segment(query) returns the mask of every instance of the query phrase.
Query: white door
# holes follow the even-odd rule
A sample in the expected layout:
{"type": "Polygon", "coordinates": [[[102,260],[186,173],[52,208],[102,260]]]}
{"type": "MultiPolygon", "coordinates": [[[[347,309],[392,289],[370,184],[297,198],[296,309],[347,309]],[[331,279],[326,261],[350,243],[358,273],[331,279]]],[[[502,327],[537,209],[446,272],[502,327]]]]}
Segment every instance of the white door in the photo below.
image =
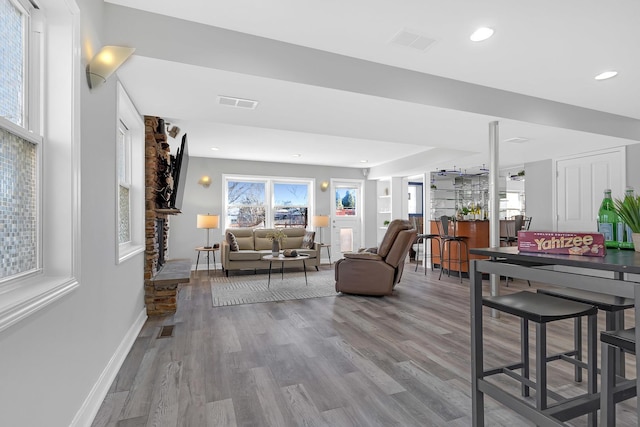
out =
{"type": "Polygon", "coordinates": [[[356,252],[363,244],[362,220],[363,216],[364,199],[363,194],[363,180],[332,180],[332,194],[333,196],[331,218],[331,247],[332,257],[335,253],[335,259],[341,258],[343,253],[348,252],[356,252]]]}
{"type": "Polygon", "coordinates": [[[621,147],[610,151],[586,154],[556,161],[557,189],[557,231],[597,231],[597,215],[603,196],[604,189],[611,188],[614,199],[624,197],[625,179],[625,148],[621,147]]]}

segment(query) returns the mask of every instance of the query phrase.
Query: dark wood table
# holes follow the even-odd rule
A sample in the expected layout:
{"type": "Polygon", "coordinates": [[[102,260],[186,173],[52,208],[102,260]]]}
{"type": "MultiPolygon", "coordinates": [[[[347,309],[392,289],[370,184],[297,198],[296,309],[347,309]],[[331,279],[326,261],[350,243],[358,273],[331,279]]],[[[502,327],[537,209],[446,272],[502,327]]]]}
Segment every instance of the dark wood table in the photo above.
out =
{"type": "MultiPolygon", "coordinates": [[[[607,294],[635,299],[636,354],[640,356],[640,275],[640,253],[632,251],[618,250],[608,250],[605,257],[592,257],[519,252],[517,247],[470,249],[471,253],[490,258],[485,260],[473,259],[470,266],[471,292],[471,359],[472,381],[472,426],[484,426],[484,395],[486,394],[504,404],[540,426],[560,426],[565,425],[555,417],[580,412],[582,407],[587,404],[584,400],[577,399],[566,404],[554,406],[542,412],[484,379],[482,299],[482,274],[493,274],[607,294]],[[565,268],[553,270],[558,266],[565,268]]],[[[640,372],[640,357],[636,357],[636,372],[640,372]]],[[[636,380],[636,387],[640,391],[640,375],[636,380]]],[[[638,420],[640,420],[640,405],[638,405],[638,420]]]]}

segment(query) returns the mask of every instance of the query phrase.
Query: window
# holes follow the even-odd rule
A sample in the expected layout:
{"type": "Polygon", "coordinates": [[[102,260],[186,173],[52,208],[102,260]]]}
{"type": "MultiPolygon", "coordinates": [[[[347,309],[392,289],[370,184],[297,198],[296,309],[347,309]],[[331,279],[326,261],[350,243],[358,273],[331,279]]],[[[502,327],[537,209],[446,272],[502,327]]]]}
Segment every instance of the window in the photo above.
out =
{"type": "Polygon", "coordinates": [[[28,35],[27,30],[29,18],[27,11],[22,5],[11,0],[0,0],[0,52],[2,52],[2,62],[0,62],[0,116],[19,126],[24,127],[25,89],[26,61],[29,52],[26,48],[28,35]]]}
{"type": "Polygon", "coordinates": [[[226,188],[227,190],[227,227],[241,227],[260,228],[265,226],[266,210],[265,198],[266,192],[266,182],[258,182],[242,180],[228,180],[226,188]]]}
{"type": "Polygon", "coordinates": [[[80,154],[79,146],[80,126],[80,86],[81,82],[80,14],[74,0],[48,0],[37,6],[35,0],[0,0],[0,117],[0,222],[12,215],[11,230],[7,231],[6,223],[0,224],[0,262],[4,264],[6,255],[19,250],[19,260],[0,266],[0,331],[5,329],[67,295],[79,286],[80,202],[79,198],[80,154]],[[22,61],[16,65],[18,56],[22,61]]]}
{"type": "Polygon", "coordinates": [[[340,187],[336,188],[335,197],[335,216],[354,216],[359,212],[357,211],[359,203],[358,198],[358,187],[340,187]]]}
{"type": "Polygon", "coordinates": [[[144,124],[141,117],[121,84],[117,84],[116,159],[116,194],[117,200],[116,231],[117,263],[123,262],[144,250],[144,124]]]}
{"type": "Polygon", "coordinates": [[[39,65],[39,40],[41,36],[39,19],[30,17],[32,5],[11,0],[0,0],[0,51],[2,55],[0,66],[0,238],[3,243],[3,249],[0,254],[0,283],[37,272],[40,267],[40,259],[39,182],[39,161],[41,144],[40,125],[37,119],[41,105],[37,83],[41,71],[39,65]],[[31,89],[32,98],[27,97],[27,88],[31,89]],[[32,78],[32,84],[28,86],[28,75],[32,78]]]}
{"type": "Polygon", "coordinates": [[[226,201],[225,206],[226,228],[245,227],[256,228],[285,227],[299,227],[306,228],[308,221],[308,214],[311,209],[311,193],[313,186],[313,180],[307,179],[285,178],[233,177],[225,177],[226,201]]]}
{"type": "Polygon", "coordinates": [[[121,245],[131,243],[131,214],[130,210],[131,202],[130,192],[131,186],[131,136],[125,124],[120,119],[117,133],[118,143],[117,152],[118,200],[118,243],[121,245]]]}
{"type": "Polygon", "coordinates": [[[308,194],[309,186],[305,183],[298,183],[276,182],[273,185],[274,189],[273,224],[277,227],[299,227],[306,228],[308,216],[308,194]]]}

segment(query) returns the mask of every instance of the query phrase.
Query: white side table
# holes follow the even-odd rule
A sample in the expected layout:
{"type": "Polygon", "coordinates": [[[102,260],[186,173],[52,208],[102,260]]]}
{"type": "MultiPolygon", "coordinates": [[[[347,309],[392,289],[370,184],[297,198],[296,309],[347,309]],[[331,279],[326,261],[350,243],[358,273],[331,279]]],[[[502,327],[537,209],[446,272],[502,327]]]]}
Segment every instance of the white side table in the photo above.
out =
{"type": "Polygon", "coordinates": [[[318,254],[321,258],[321,252],[322,248],[326,248],[328,254],[330,265],[332,265],[331,256],[331,244],[319,243],[319,251],[320,253],[318,254]]]}

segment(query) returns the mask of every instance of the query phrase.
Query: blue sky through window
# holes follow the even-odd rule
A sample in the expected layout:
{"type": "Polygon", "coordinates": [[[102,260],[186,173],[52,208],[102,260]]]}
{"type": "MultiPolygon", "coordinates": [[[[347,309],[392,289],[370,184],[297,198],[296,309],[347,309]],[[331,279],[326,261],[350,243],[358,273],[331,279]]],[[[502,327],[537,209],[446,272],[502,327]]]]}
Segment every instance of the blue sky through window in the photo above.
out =
{"type": "Polygon", "coordinates": [[[274,186],[274,198],[276,206],[308,206],[308,184],[276,183],[275,183],[274,186]]]}

